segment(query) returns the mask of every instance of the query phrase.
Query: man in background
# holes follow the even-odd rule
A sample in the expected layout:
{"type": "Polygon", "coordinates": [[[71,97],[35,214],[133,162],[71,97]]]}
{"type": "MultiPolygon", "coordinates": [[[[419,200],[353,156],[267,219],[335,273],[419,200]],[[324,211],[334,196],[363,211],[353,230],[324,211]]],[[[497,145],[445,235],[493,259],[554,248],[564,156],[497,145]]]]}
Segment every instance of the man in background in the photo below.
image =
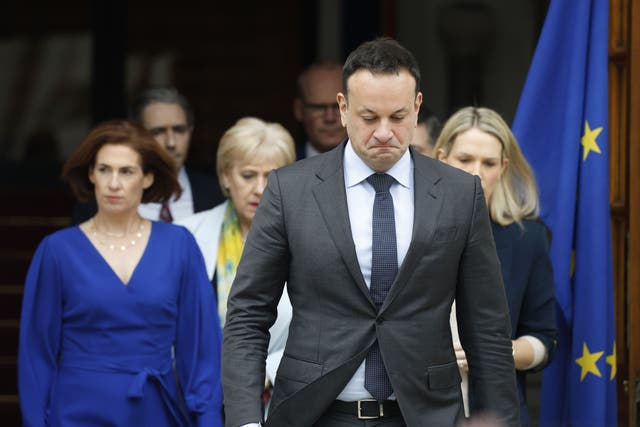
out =
{"type": "Polygon", "coordinates": [[[194,126],[194,117],[193,112],[187,100],[174,88],[159,87],[147,89],[140,93],[132,105],[131,116],[132,120],[138,123],[151,132],[156,140],[175,161],[178,171],[178,180],[182,188],[182,195],[176,200],[172,199],[166,204],[150,203],[140,205],[139,211],[141,216],[153,220],[160,220],[168,222],[211,208],[225,200],[215,177],[194,171],[185,167],[194,126]]]}
{"type": "MultiPolygon", "coordinates": [[[[176,201],[172,198],[165,204],[153,203],[141,204],[139,208],[140,215],[148,219],[170,222],[213,207],[225,200],[216,177],[190,170],[185,166],[194,125],[194,117],[193,112],[187,100],[174,88],[166,87],[148,88],[140,93],[132,105],[130,119],[139,124],[151,132],[156,140],[174,160],[178,171],[178,177],[179,183],[182,188],[182,194],[176,201]]],[[[86,221],[95,214],[96,210],[95,202],[76,204],[73,211],[72,219],[75,224],[86,221]]]]}
{"type": "Polygon", "coordinates": [[[295,117],[303,126],[307,140],[305,144],[297,146],[297,159],[305,158],[328,151],[336,146],[346,139],[346,132],[340,121],[340,116],[336,96],[342,89],[342,68],[340,64],[332,62],[313,63],[301,73],[297,81],[297,96],[294,100],[293,107],[295,117]]]}
{"type": "Polygon", "coordinates": [[[417,126],[411,144],[414,149],[426,156],[433,157],[433,148],[439,136],[442,126],[441,122],[432,110],[431,110],[423,104],[419,110],[417,126]]]}

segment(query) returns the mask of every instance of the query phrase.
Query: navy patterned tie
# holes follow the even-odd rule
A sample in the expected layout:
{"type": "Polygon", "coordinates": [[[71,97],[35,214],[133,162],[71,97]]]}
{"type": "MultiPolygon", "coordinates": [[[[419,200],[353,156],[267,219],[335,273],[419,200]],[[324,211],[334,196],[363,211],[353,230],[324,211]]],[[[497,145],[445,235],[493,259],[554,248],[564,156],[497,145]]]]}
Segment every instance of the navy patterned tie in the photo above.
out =
{"type": "MultiPolygon", "coordinates": [[[[372,232],[372,265],[370,289],[370,293],[374,303],[379,310],[387,296],[398,270],[397,250],[393,200],[389,190],[394,180],[392,176],[385,174],[377,173],[368,177],[367,181],[373,186],[376,192],[373,209],[372,232]]],[[[393,390],[384,365],[377,340],[366,357],[365,368],[365,387],[377,401],[383,401],[391,395],[393,390]]]]}
{"type": "Polygon", "coordinates": [[[173,219],[169,206],[167,202],[164,202],[161,207],[160,213],[159,216],[160,221],[165,222],[171,222],[174,220],[173,219]]]}

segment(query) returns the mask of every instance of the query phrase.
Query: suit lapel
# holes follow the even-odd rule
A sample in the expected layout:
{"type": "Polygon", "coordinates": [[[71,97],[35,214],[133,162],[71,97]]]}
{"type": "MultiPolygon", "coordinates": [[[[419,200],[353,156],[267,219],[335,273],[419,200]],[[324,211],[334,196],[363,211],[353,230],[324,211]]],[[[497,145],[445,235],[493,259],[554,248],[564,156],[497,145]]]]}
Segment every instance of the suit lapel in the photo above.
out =
{"type": "Polygon", "coordinates": [[[432,160],[420,155],[414,155],[412,150],[412,155],[414,162],[414,222],[411,243],[397,276],[381,309],[381,313],[387,308],[406,285],[411,277],[428,244],[431,240],[436,229],[436,221],[442,206],[442,193],[436,184],[441,179],[431,164],[432,160]]]}
{"type": "Polygon", "coordinates": [[[317,172],[318,183],[313,189],[313,193],[329,233],[353,278],[357,285],[367,298],[373,307],[375,307],[365,283],[358,261],[349,220],[343,169],[343,155],[345,144],[342,144],[327,154],[325,160],[317,172]]]}

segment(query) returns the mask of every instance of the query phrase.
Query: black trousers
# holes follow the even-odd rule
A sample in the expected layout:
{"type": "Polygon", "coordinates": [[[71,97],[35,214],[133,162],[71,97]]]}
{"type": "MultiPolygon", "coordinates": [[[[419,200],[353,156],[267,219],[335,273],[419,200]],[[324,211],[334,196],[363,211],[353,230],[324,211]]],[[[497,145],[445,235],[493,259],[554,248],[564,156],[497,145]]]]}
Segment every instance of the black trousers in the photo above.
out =
{"type": "Polygon", "coordinates": [[[358,416],[333,411],[329,411],[322,416],[312,427],[352,427],[356,426],[361,427],[407,427],[401,415],[370,420],[361,420],[356,417],[358,416]]]}

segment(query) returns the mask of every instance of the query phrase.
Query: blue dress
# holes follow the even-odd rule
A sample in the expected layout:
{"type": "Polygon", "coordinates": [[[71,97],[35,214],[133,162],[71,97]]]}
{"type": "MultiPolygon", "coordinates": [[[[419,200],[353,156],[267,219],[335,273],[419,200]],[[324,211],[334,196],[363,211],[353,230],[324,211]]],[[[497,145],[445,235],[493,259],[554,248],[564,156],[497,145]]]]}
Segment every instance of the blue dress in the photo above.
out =
{"type": "Polygon", "coordinates": [[[153,221],[147,246],[126,287],[78,226],[67,228],[44,238],[34,256],[26,280],[21,318],[20,344],[18,361],[19,390],[24,426],[204,426],[213,427],[222,426],[222,394],[220,382],[220,357],[221,335],[214,296],[206,274],[203,259],[191,234],[185,228],[153,221]]]}

